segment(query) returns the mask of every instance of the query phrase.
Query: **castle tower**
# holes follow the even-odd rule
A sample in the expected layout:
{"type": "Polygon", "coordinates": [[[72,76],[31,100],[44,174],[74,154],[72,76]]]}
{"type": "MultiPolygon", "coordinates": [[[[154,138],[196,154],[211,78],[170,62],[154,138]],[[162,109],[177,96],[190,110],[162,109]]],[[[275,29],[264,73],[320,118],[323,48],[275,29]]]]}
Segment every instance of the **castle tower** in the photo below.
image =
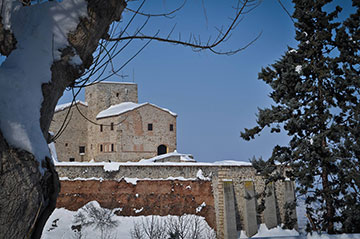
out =
{"type": "Polygon", "coordinates": [[[99,112],[108,108],[112,105],[119,104],[123,102],[131,102],[138,103],[138,97],[137,84],[133,83],[123,82],[109,82],[105,81],[107,82],[102,82],[89,86],[85,88],[85,102],[87,102],[89,106],[88,109],[88,119],[95,121],[96,116],[99,112]]]}
{"type": "MultiPolygon", "coordinates": [[[[87,115],[88,119],[96,123],[96,117],[98,113],[108,108],[112,105],[119,104],[125,102],[131,102],[138,103],[138,97],[137,84],[133,83],[121,82],[109,82],[102,82],[89,86],[85,87],[85,100],[88,104],[87,115]]],[[[87,156],[88,159],[93,159],[95,155],[94,156],[94,151],[97,146],[93,143],[97,141],[98,136],[97,134],[99,126],[90,122],[87,122],[88,142],[87,148],[89,149],[87,156]]]]}

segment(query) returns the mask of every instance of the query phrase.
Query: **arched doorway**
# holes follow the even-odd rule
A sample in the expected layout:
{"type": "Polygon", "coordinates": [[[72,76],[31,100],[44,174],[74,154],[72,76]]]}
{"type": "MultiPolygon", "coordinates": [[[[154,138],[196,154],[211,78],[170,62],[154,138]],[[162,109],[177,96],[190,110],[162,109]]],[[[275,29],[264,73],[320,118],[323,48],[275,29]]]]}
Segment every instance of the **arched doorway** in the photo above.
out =
{"type": "Polygon", "coordinates": [[[167,152],[167,146],[162,144],[163,145],[159,145],[157,149],[157,155],[160,155],[168,153],[167,152]]]}

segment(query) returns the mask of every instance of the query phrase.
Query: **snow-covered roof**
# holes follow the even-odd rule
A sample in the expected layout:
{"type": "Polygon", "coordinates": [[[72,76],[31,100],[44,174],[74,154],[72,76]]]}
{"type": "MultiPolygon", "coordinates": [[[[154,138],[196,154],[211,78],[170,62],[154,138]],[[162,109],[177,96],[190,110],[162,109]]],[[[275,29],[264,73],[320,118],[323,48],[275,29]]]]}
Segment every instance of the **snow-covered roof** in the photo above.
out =
{"type": "Polygon", "coordinates": [[[152,158],[148,159],[143,159],[138,162],[140,163],[144,163],[159,162],[163,160],[166,160],[166,158],[175,157],[179,157],[181,163],[182,162],[196,162],[196,160],[194,160],[192,155],[190,154],[185,154],[179,153],[175,150],[174,152],[164,154],[156,156],[152,158]]]}
{"type": "MultiPolygon", "coordinates": [[[[56,106],[55,108],[55,112],[61,111],[66,109],[67,108],[71,106],[72,102],[68,103],[62,104],[56,106]]],[[[73,104],[73,105],[78,104],[78,103],[84,105],[84,106],[88,106],[87,102],[83,102],[79,100],[78,100],[74,103],[73,104]]]]}
{"type": "Polygon", "coordinates": [[[139,104],[140,103],[128,102],[124,102],[119,104],[111,106],[107,109],[100,112],[96,117],[98,119],[108,117],[117,116],[122,114],[133,110],[141,107],[145,105],[150,105],[167,112],[174,116],[177,116],[177,114],[170,111],[170,110],[163,108],[160,107],[153,104],[151,104],[147,102],[139,104]]]}

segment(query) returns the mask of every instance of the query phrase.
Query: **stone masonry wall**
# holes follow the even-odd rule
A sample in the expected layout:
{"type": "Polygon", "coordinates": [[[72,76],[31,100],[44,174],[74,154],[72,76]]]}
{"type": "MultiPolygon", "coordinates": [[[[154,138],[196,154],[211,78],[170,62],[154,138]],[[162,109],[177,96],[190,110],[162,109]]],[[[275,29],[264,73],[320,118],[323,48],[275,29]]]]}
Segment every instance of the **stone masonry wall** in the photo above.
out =
{"type": "Polygon", "coordinates": [[[168,112],[151,105],[147,104],[136,109],[118,116],[99,119],[100,120],[95,121],[102,125],[103,132],[100,132],[100,126],[93,125],[93,130],[89,130],[89,134],[97,134],[93,137],[92,146],[89,147],[95,147],[93,158],[97,161],[120,161],[124,162],[129,161],[138,161],[141,159],[153,157],[157,155],[157,149],[159,145],[166,145],[168,152],[173,152],[176,148],[176,116],[169,114],[168,112]],[[152,130],[148,131],[148,124],[152,123],[152,130]],[[170,131],[170,124],[173,124],[173,131],[170,131]],[[110,127],[113,122],[113,131],[110,127]],[[102,145],[102,153],[100,150],[100,145],[102,145]]]}
{"type": "MultiPolygon", "coordinates": [[[[88,161],[87,154],[88,156],[87,139],[86,121],[77,110],[76,106],[72,106],[72,107],[65,123],[65,129],[61,134],[55,141],[57,151],[58,161],[69,161],[70,158],[74,158],[75,161],[88,161]],[[85,146],[85,155],[80,155],[79,150],[79,146],[85,146]]],[[[53,132],[56,135],[60,129],[65,119],[68,112],[69,108],[64,109],[64,110],[56,112],[50,127],[49,131],[53,132]]],[[[87,113],[87,107],[78,102],[77,106],[82,113],[86,115],[87,113]]]]}
{"type": "MultiPolygon", "coordinates": [[[[138,103],[138,97],[137,84],[133,83],[120,83],[116,82],[112,83],[106,82],[101,82],[96,84],[89,86],[85,88],[85,100],[88,104],[88,117],[91,121],[96,122],[96,115],[101,111],[106,109],[112,105],[119,104],[123,102],[131,102],[138,103]]],[[[91,123],[86,123],[89,132],[88,137],[88,147],[89,149],[97,146],[94,143],[99,135],[99,126],[91,123]]],[[[90,160],[95,158],[95,150],[90,150],[88,156],[90,160]]]]}
{"type": "MultiPolygon", "coordinates": [[[[222,186],[224,181],[232,181],[234,189],[237,227],[237,230],[244,230],[245,226],[244,223],[245,217],[244,210],[246,201],[244,183],[249,181],[253,182],[256,192],[259,194],[264,187],[264,182],[263,178],[257,175],[254,169],[250,166],[229,166],[201,165],[201,162],[197,165],[192,164],[187,167],[185,162],[180,165],[161,165],[161,163],[156,163],[153,165],[140,166],[121,164],[118,170],[112,171],[104,171],[103,166],[56,166],[60,177],[68,177],[65,179],[74,179],[78,177],[85,178],[97,177],[103,180],[109,180],[120,181],[125,178],[150,179],[149,184],[153,184],[160,190],[162,184],[158,184],[158,179],[171,179],[171,177],[182,177],[188,180],[195,180],[201,171],[203,176],[211,178],[212,196],[214,199],[214,204],[216,219],[216,227],[219,238],[224,238],[224,192],[222,186]]],[[[283,210],[285,201],[284,196],[284,184],[280,182],[275,184],[275,189],[277,212],[280,216],[280,224],[284,219],[284,212],[283,210]]],[[[264,223],[264,215],[258,215],[258,223],[264,223]]],[[[258,205],[261,199],[258,199],[258,205]]]]}

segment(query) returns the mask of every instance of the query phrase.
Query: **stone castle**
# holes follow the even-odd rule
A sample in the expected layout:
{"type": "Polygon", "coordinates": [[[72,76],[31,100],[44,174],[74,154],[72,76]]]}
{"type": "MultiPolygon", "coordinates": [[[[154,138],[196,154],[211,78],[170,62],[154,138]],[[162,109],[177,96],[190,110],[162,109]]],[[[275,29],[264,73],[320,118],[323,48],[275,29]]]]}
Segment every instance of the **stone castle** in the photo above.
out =
{"type": "Polygon", "coordinates": [[[150,158],[161,154],[165,154],[176,150],[176,114],[168,110],[149,103],[138,104],[138,97],[137,84],[133,83],[105,82],[101,82],[85,88],[85,102],[77,101],[72,105],[71,103],[56,106],[53,122],[50,127],[50,131],[56,133],[60,131],[60,135],[55,141],[57,156],[59,161],[110,161],[115,162],[138,161],[141,159],[150,158]]]}
{"type": "Polygon", "coordinates": [[[56,207],[76,211],[90,201],[97,201],[103,208],[123,208],[115,213],[120,216],[175,215],[192,214],[204,217],[210,227],[215,230],[218,238],[230,239],[237,238],[240,231],[245,231],[248,237],[256,234],[261,223],[265,224],[269,229],[281,224],[289,217],[296,219],[296,211],[286,206],[295,201],[294,183],[288,180],[280,181],[267,186],[265,198],[255,196],[265,191],[265,181],[250,164],[229,162],[219,164],[194,162],[194,160],[184,160],[181,154],[175,153],[176,147],[176,115],[168,110],[149,103],[138,104],[137,84],[131,83],[102,82],[85,88],[85,102],[77,101],[73,106],[66,104],[57,106],[50,130],[57,136],[55,144],[59,162],[54,163],[60,178],[61,188],[56,207]],[[258,206],[264,199],[266,208],[263,212],[258,212],[258,206]],[[147,158],[153,158],[143,161],[139,161],[147,158]]]}

